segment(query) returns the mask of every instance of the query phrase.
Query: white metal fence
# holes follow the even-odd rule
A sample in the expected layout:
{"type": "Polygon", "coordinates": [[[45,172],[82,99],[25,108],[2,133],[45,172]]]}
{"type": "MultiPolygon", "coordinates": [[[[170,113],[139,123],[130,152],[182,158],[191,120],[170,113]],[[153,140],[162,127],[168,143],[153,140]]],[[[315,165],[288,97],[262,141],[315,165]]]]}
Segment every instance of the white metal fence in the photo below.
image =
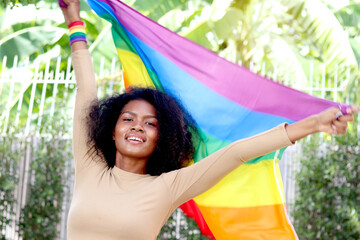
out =
{"type": "MultiPolygon", "coordinates": [[[[36,144],[37,138],[41,136],[40,126],[44,115],[52,117],[57,113],[57,109],[67,108],[66,114],[72,115],[75,81],[72,71],[70,58],[63,61],[60,57],[55,60],[41,60],[31,63],[28,60],[19,64],[16,57],[11,68],[6,68],[6,57],[3,61],[2,70],[0,74],[0,132],[1,136],[6,136],[17,128],[16,135],[18,139],[13,145],[14,150],[18,149],[23,142],[30,141],[36,144]],[[29,134],[33,137],[29,139],[29,134]]],[[[18,239],[15,221],[18,220],[21,210],[24,206],[28,197],[28,192],[27,187],[31,178],[29,168],[33,149],[27,147],[24,151],[18,166],[19,183],[16,189],[16,201],[15,218],[12,224],[1,230],[6,232],[7,239],[18,239]]],[[[295,178],[296,170],[299,169],[297,159],[301,153],[299,144],[287,149],[284,154],[280,166],[284,184],[286,200],[289,204],[289,209],[294,201],[295,195],[295,178]]],[[[116,60],[113,60],[110,66],[105,66],[104,61],[99,66],[95,66],[98,82],[98,93],[99,97],[105,96],[109,95],[115,91],[120,91],[123,87],[121,84],[121,74],[119,64],[116,60]]],[[[301,90],[322,97],[328,96],[329,91],[333,99],[329,99],[337,101],[339,96],[343,91],[339,86],[336,76],[333,80],[323,78],[319,79],[314,79],[310,76],[310,82],[309,86],[301,90]]],[[[66,239],[66,224],[67,214],[69,207],[69,200],[71,195],[73,178],[71,176],[65,195],[65,201],[63,208],[60,239],[66,239]]],[[[71,172],[73,168],[71,159],[66,171],[71,172]]],[[[293,84],[287,79],[284,84],[291,85],[293,84]]],[[[65,135],[64,138],[70,138],[70,135],[65,135]]],[[[6,214],[6,210],[3,210],[1,214],[6,214]]],[[[271,76],[276,79],[276,75],[271,76]]],[[[71,128],[71,122],[68,127],[71,128]]]]}
{"type": "MultiPolygon", "coordinates": [[[[41,138],[46,137],[46,132],[41,129],[48,126],[41,126],[44,117],[56,118],[54,115],[61,113],[72,117],[75,92],[75,80],[71,65],[71,57],[63,61],[60,57],[55,60],[46,59],[33,62],[27,61],[19,63],[15,57],[12,68],[6,68],[6,58],[3,59],[2,70],[0,74],[0,136],[5,137],[11,135],[17,138],[12,141],[10,148],[14,152],[19,152],[19,162],[9,163],[13,164],[17,172],[15,174],[18,182],[14,194],[16,200],[15,209],[0,209],[0,216],[6,216],[12,222],[1,230],[7,239],[19,239],[17,232],[17,223],[20,218],[20,213],[29,198],[29,185],[33,177],[30,170],[30,165],[34,158],[34,153],[37,149],[37,144],[41,138]],[[61,70],[61,65],[66,65],[65,70],[61,70]]],[[[100,66],[95,66],[98,83],[98,95],[101,97],[108,95],[123,88],[120,78],[121,75],[119,63],[114,59],[110,66],[105,66],[103,59],[100,66]]],[[[66,222],[72,193],[73,181],[73,160],[69,159],[65,169],[64,175],[68,181],[68,187],[65,188],[65,194],[60,227],[60,239],[66,239],[66,222]]],[[[65,139],[70,139],[72,121],[70,120],[67,125],[68,133],[61,136],[65,139]]],[[[0,169],[0,177],[4,174],[0,169]]],[[[0,200],[4,196],[0,193],[0,200]]]]}

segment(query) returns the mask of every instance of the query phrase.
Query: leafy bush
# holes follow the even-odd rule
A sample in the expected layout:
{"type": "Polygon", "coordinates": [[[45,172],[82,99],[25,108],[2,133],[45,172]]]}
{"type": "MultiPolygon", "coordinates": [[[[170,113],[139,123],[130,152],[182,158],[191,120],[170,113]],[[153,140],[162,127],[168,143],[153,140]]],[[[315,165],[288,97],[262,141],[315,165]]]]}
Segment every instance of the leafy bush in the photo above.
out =
{"type": "Polygon", "coordinates": [[[51,125],[47,122],[42,124],[43,130],[50,134],[39,138],[34,136],[32,140],[34,157],[30,165],[30,170],[32,178],[29,188],[28,198],[26,204],[22,210],[19,223],[19,235],[26,239],[54,239],[58,238],[59,231],[58,226],[61,220],[61,216],[65,190],[66,186],[66,180],[65,169],[66,163],[72,158],[70,140],[63,137],[66,132],[65,120],[53,120],[51,125]]]}
{"type": "Polygon", "coordinates": [[[15,150],[13,148],[16,143],[16,139],[11,137],[0,136],[0,166],[1,164],[0,173],[0,239],[6,239],[4,233],[6,228],[9,227],[14,219],[10,216],[13,216],[16,203],[15,193],[15,189],[18,181],[18,169],[19,157],[21,156],[21,152],[19,149],[15,150]]]}
{"type": "Polygon", "coordinates": [[[360,239],[360,217],[359,213],[360,207],[360,141],[356,134],[347,134],[349,135],[336,137],[330,142],[320,144],[319,136],[315,137],[310,141],[305,143],[304,154],[300,164],[301,168],[297,176],[297,195],[293,215],[295,220],[294,224],[300,239],[338,239],[355,240],[360,239]]]}
{"type": "Polygon", "coordinates": [[[185,215],[183,213],[180,209],[177,209],[170,217],[167,222],[166,222],[162,228],[160,233],[157,239],[159,240],[168,239],[166,240],[177,239],[181,239],[202,240],[208,240],[208,238],[202,235],[200,232],[199,228],[196,223],[193,219],[189,218],[185,215]]]}

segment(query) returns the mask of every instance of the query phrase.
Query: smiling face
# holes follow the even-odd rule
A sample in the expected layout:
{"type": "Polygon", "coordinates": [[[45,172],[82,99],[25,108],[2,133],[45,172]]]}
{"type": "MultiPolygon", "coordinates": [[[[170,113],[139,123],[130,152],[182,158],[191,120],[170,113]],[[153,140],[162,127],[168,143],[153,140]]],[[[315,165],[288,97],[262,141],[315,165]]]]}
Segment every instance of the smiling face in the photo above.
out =
{"type": "Polygon", "coordinates": [[[144,100],[132,100],[123,107],[113,132],[113,138],[115,141],[116,151],[116,165],[118,165],[118,161],[129,161],[127,160],[138,162],[146,162],[147,160],[154,151],[156,147],[159,135],[159,127],[155,109],[153,105],[144,100]]]}

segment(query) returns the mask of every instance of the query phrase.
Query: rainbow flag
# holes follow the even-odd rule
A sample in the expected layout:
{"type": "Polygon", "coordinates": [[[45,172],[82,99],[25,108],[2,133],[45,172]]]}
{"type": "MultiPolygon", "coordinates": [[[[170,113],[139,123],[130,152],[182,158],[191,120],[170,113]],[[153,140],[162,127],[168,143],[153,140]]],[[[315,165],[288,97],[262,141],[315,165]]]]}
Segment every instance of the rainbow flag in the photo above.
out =
{"type": "MultiPolygon", "coordinates": [[[[195,162],[236,140],[248,137],[264,131],[284,122],[293,123],[337,104],[323,99],[319,99],[287,87],[255,74],[244,68],[225,60],[214,53],[172,32],[119,1],[113,0],[88,0],[89,5],[99,15],[112,23],[112,32],[119,57],[123,67],[125,85],[152,86],[180,99],[198,124],[202,139],[196,144],[195,162]]],[[[214,239],[297,239],[296,233],[287,216],[278,162],[284,149],[249,161],[223,179],[213,188],[182,206],[186,213],[197,221],[203,234],[214,239]]]]}

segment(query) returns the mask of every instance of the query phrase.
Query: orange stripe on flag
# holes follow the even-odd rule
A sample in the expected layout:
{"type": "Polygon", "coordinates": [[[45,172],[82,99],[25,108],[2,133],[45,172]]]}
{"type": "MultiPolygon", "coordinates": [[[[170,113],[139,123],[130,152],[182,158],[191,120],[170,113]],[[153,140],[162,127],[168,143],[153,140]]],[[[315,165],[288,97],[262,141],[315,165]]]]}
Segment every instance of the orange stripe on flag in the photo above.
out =
{"type": "Polygon", "coordinates": [[[199,208],[205,218],[208,225],[217,240],[232,240],[236,239],[255,240],[265,239],[288,240],[296,239],[293,231],[287,220],[284,210],[283,204],[278,204],[274,205],[240,208],[209,207],[198,205],[199,208]],[[211,216],[211,218],[207,218],[206,216],[211,216]]]}

